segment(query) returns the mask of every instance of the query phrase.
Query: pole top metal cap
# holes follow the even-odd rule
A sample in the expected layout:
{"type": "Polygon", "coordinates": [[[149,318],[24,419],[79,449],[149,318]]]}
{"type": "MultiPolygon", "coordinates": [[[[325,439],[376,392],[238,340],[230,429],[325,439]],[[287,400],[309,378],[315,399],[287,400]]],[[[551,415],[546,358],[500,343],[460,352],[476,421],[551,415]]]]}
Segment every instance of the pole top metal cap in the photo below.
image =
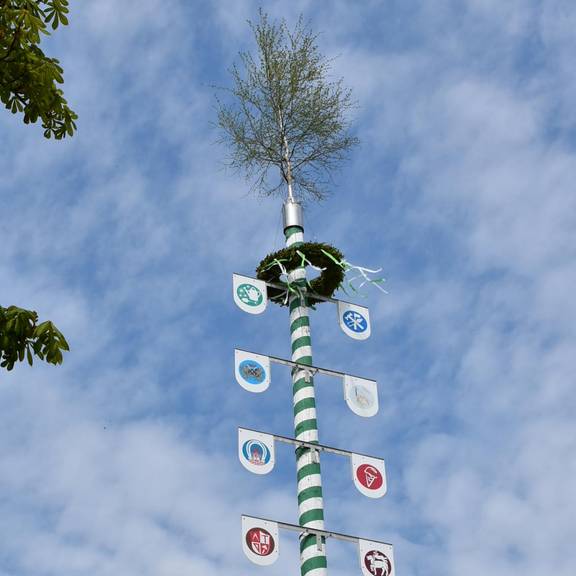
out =
{"type": "Polygon", "coordinates": [[[284,231],[288,228],[293,226],[297,226],[303,229],[303,211],[302,206],[298,203],[293,201],[287,200],[283,205],[283,211],[284,231]]]}

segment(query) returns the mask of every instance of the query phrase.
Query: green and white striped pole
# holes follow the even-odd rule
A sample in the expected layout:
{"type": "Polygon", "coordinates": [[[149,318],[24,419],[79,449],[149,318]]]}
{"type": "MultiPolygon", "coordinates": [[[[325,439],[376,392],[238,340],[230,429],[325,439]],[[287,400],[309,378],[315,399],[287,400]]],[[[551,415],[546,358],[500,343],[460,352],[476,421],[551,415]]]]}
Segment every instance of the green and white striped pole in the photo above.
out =
{"type": "MultiPolygon", "coordinates": [[[[305,448],[296,449],[298,489],[299,525],[324,530],[324,515],[319,452],[305,448]]],[[[299,440],[314,443],[319,442],[317,423],[315,395],[313,377],[304,370],[292,369],[295,438],[299,440]]],[[[306,365],[313,365],[310,330],[309,312],[305,301],[298,295],[291,293],[289,300],[292,361],[306,365]]],[[[300,544],[301,576],[326,576],[328,571],[324,541],[319,541],[315,535],[301,535],[300,544]]],[[[302,207],[290,197],[283,207],[285,239],[287,247],[296,246],[304,242],[302,207]]],[[[299,267],[288,272],[289,282],[301,285],[302,291],[306,291],[306,267],[299,267]]]]}

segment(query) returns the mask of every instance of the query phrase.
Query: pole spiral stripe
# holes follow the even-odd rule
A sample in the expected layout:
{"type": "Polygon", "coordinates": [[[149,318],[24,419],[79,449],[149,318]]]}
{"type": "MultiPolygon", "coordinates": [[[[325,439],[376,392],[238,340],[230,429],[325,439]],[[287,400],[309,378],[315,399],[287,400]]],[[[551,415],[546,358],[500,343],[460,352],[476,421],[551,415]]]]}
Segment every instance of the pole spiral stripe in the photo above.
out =
{"type": "MultiPolygon", "coordinates": [[[[324,529],[323,501],[319,452],[304,448],[296,449],[297,465],[299,520],[300,525],[318,529],[324,529]]],[[[312,375],[308,379],[304,370],[294,369],[292,375],[295,437],[299,440],[315,443],[319,441],[317,424],[314,385],[312,375]]],[[[292,361],[307,365],[312,365],[312,352],[309,313],[305,302],[297,294],[291,294],[289,300],[292,361]]],[[[314,535],[300,536],[301,576],[327,576],[327,565],[324,541],[322,541],[322,550],[318,550],[317,539],[314,535]]],[[[285,230],[286,246],[291,247],[303,243],[304,239],[303,229],[298,226],[291,226],[285,230]]],[[[289,271],[289,282],[298,284],[306,290],[306,268],[300,267],[289,271]]]]}

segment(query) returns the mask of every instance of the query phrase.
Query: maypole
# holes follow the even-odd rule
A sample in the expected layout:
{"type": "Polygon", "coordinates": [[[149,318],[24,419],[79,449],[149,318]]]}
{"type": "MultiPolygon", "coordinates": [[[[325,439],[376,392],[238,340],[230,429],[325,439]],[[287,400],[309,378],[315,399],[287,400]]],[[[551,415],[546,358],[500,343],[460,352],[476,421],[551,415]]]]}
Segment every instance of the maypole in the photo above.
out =
{"type": "Polygon", "coordinates": [[[392,546],[387,543],[329,531],[325,529],[320,451],[350,459],[353,483],[360,493],[370,498],[382,498],[387,490],[385,465],[382,459],[320,444],[317,420],[314,375],[318,373],[339,379],[343,384],[345,402],[353,413],[364,418],[376,416],[378,409],[377,382],[316,365],[313,361],[310,321],[310,308],[324,302],[336,304],[339,326],[346,335],[356,340],[365,340],[371,333],[368,308],[334,298],[335,292],[346,285],[355,291],[368,283],[380,288],[382,280],[371,277],[377,271],[350,264],[339,250],[328,244],[305,242],[301,198],[323,199],[321,175],[336,167],[357,140],[349,134],[345,114],[352,106],[350,91],[342,88],[341,82],[326,81],[328,63],[318,51],[315,36],[299,21],[294,31],[288,30],[285,22],[273,25],[261,11],[259,23],[251,24],[258,48],[258,60],[247,53],[241,53],[244,75],[237,66],[231,68],[235,86],[228,91],[235,97],[236,105],[228,106],[219,101],[219,124],[231,149],[230,165],[254,178],[256,188],[268,195],[278,191],[286,197],[283,207],[284,248],[265,257],[259,264],[255,277],[233,274],[233,299],[241,309],[251,314],[263,314],[269,302],[289,307],[291,355],[289,360],[239,349],[235,349],[235,374],[237,382],[248,392],[263,393],[271,386],[271,363],[290,366],[293,398],[294,438],[243,428],[238,428],[238,454],[241,464],[253,474],[268,474],[274,469],[277,442],[296,445],[298,524],[242,515],[242,547],[247,557],[257,565],[270,565],[277,560],[280,548],[279,529],[300,533],[300,576],[327,576],[326,539],[333,538],[357,544],[361,571],[366,576],[395,576],[392,546]],[[268,179],[271,167],[279,170],[281,181],[272,187],[268,179]],[[307,266],[319,271],[317,278],[307,279],[307,266]],[[353,278],[344,279],[350,271],[357,275],[353,278]]]}
{"type": "MultiPolygon", "coordinates": [[[[296,452],[299,519],[300,526],[324,529],[324,516],[320,462],[318,452],[305,448],[298,448],[296,452]]],[[[288,272],[288,282],[300,288],[300,292],[292,293],[289,298],[291,349],[293,362],[309,366],[313,365],[309,310],[305,300],[306,282],[306,267],[302,265],[288,272]]],[[[294,427],[295,439],[312,443],[319,443],[314,384],[313,378],[308,371],[295,367],[292,372],[294,427]]],[[[316,538],[312,535],[303,535],[300,542],[301,575],[321,576],[327,574],[325,546],[317,546],[316,538]]],[[[296,248],[304,244],[304,234],[302,208],[299,203],[289,200],[283,206],[284,231],[287,248],[296,248]]]]}

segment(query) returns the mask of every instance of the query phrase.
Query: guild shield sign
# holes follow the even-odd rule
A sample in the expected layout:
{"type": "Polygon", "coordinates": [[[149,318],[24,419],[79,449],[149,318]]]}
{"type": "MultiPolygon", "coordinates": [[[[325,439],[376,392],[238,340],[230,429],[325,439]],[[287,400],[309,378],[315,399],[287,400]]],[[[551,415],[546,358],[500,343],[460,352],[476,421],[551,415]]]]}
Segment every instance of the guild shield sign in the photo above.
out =
{"type": "Polygon", "coordinates": [[[255,393],[260,393],[265,391],[270,385],[270,362],[269,357],[236,349],[235,352],[235,376],[237,381],[245,390],[255,393]]]}
{"type": "Polygon", "coordinates": [[[248,470],[253,473],[261,475],[271,472],[274,467],[275,461],[274,438],[272,435],[260,433],[240,428],[238,430],[238,454],[241,464],[248,470]]]}
{"type": "Polygon", "coordinates": [[[378,413],[379,408],[377,384],[375,381],[344,375],[344,394],[346,402],[349,408],[356,414],[363,417],[371,417],[378,413]]]}
{"type": "Polygon", "coordinates": [[[279,532],[277,523],[247,516],[242,516],[242,544],[245,555],[254,563],[263,566],[273,564],[277,559],[279,555],[279,532]]]}
{"type": "Polygon", "coordinates": [[[389,544],[364,540],[359,540],[359,557],[361,569],[364,576],[395,576],[393,554],[393,547],[389,544]]]}
{"type": "Polygon", "coordinates": [[[356,487],[362,494],[370,498],[378,498],[382,497],[386,494],[387,488],[384,460],[360,455],[352,453],[351,460],[353,480],[356,487]]]}
{"type": "Polygon", "coordinates": [[[338,301],[337,309],[338,313],[339,325],[344,333],[353,339],[362,340],[369,338],[371,331],[369,312],[368,308],[356,305],[342,301],[338,301]]]}
{"type": "Polygon", "coordinates": [[[234,300],[238,307],[244,311],[251,314],[260,314],[265,311],[267,304],[267,290],[265,282],[249,277],[233,274],[233,290],[234,300]]]}

